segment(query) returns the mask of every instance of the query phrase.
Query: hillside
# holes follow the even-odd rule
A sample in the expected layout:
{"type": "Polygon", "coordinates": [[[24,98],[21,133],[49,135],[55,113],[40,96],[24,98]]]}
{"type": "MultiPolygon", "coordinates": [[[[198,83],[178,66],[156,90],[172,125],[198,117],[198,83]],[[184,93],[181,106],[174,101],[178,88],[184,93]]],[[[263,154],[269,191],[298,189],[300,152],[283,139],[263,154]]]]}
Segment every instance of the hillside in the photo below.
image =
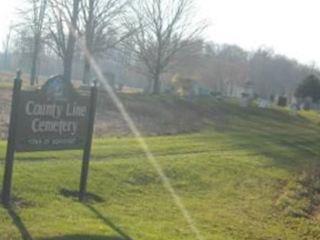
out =
{"type": "MultiPolygon", "coordinates": [[[[199,99],[191,101],[184,100],[173,96],[151,96],[135,94],[125,94],[121,93],[119,96],[122,102],[138,127],[145,136],[170,135],[182,133],[193,133],[205,128],[213,121],[217,122],[224,117],[224,110],[221,111],[219,102],[213,98],[199,99]]],[[[104,91],[99,91],[99,96],[97,114],[95,127],[96,129],[95,133],[97,137],[124,136],[132,135],[122,116],[114,105],[112,101],[104,91]]],[[[7,88],[0,88],[0,138],[5,139],[7,134],[10,113],[11,93],[10,84],[7,88]]]]}
{"type": "MultiPolygon", "coordinates": [[[[319,165],[320,143],[320,128],[318,124],[318,115],[314,113],[303,113],[294,117],[284,110],[263,110],[252,107],[245,109],[231,103],[215,102],[211,99],[198,100],[192,103],[177,99],[142,97],[123,96],[124,102],[131,112],[139,106],[144,111],[135,113],[134,118],[149,119],[159,118],[156,123],[167,127],[194,125],[193,133],[181,134],[184,130],[173,136],[148,136],[146,140],[173,186],[192,216],[204,239],[238,240],[311,239],[320,239],[320,169],[319,165]]],[[[196,239],[156,173],[133,138],[119,137],[96,138],[93,145],[93,156],[90,173],[89,189],[92,194],[88,204],[80,204],[75,197],[79,179],[81,153],[79,151],[18,154],[15,169],[14,180],[15,208],[8,211],[0,207],[0,240],[22,239],[83,240],[110,240],[125,239],[156,240],[196,239]]],[[[105,117],[107,125],[108,114],[102,113],[103,106],[114,109],[108,100],[101,100],[99,118],[105,117]]],[[[0,143],[0,178],[3,173],[3,161],[5,153],[5,142],[0,143]]],[[[148,126],[139,122],[139,127],[152,129],[153,125],[148,126]]]]}

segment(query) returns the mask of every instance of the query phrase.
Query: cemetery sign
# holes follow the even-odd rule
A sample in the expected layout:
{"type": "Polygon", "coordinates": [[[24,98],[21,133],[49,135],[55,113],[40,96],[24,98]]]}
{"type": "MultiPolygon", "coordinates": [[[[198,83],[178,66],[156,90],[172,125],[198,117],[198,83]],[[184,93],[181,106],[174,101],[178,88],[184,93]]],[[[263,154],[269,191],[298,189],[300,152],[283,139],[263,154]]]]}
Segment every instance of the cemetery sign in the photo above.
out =
{"type": "Polygon", "coordinates": [[[42,151],[55,150],[78,149],[83,149],[86,138],[86,130],[88,125],[90,101],[90,96],[81,94],[75,91],[70,83],[65,83],[61,77],[54,77],[47,82],[39,91],[21,91],[18,109],[19,113],[16,140],[16,151],[42,151]]]}
{"type": "Polygon", "coordinates": [[[11,194],[14,157],[16,151],[21,152],[79,149],[83,150],[83,157],[80,181],[79,200],[83,202],[86,192],[90,158],[97,97],[97,85],[92,86],[90,92],[81,92],[75,89],[71,83],[64,80],[62,76],[58,76],[51,78],[38,90],[21,90],[22,80],[19,71],[14,82],[7,148],[2,192],[1,197],[2,202],[5,206],[9,207],[11,203],[11,194]]]}

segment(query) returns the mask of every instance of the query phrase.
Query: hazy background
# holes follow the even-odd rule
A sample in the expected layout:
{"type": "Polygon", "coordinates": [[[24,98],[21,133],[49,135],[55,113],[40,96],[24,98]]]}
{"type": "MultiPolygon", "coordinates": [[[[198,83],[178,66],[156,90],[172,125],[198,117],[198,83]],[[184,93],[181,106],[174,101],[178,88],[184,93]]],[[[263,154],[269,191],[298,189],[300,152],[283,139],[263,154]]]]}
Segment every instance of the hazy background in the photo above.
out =
{"type": "MultiPolygon", "coordinates": [[[[242,0],[197,0],[199,11],[201,16],[209,20],[210,26],[207,32],[207,37],[217,43],[221,43],[236,44],[248,50],[254,50],[262,46],[273,48],[276,52],[298,60],[303,63],[310,64],[314,62],[319,66],[320,56],[320,52],[318,48],[320,41],[319,25],[320,21],[319,8],[320,10],[320,2],[315,0],[242,0]]],[[[6,1],[2,0],[0,11],[0,38],[2,42],[5,37],[10,24],[15,18],[15,8],[21,7],[21,0],[14,0],[6,1]]]]}

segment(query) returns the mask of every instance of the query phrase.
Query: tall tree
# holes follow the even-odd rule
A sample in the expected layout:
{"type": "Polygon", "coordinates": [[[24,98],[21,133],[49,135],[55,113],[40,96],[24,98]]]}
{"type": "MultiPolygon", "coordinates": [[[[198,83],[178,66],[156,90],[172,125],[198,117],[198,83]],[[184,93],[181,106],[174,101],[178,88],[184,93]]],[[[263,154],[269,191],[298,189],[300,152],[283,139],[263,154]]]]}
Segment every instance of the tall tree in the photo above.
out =
{"type": "Polygon", "coordinates": [[[194,41],[205,28],[205,24],[194,24],[193,14],[194,4],[194,0],[138,0],[132,5],[130,17],[127,20],[126,25],[129,30],[135,33],[127,42],[136,55],[138,60],[144,65],[145,73],[152,83],[152,94],[158,94],[161,89],[161,75],[167,71],[174,57],[178,51],[187,46],[194,41]]]}
{"type": "Polygon", "coordinates": [[[71,81],[72,73],[72,67],[74,54],[76,41],[76,37],[74,33],[78,28],[77,26],[79,13],[80,9],[80,0],[73,0],[71,16],[71,21],[67,23],[69,31],[66,51],[66,55],[64,61],[64,78],[65,80],[70,82],[71,81]]]}
{"type": "Polygon", "coordinates": [[[14,26],[10,25],[9,30],[6,36],[5,41],[3,41],[3,49],[4,53],[3,68],[6,70],[8,70],[9,66],[9,51],[11,40],[13,27],[14,26]]]}
{"type": "MultiPolygon", "coordinates": [[[[85,41],[86,48],[92,55],[99,58],[103,56],[110,48],[114,48],[120,41],[129,35],[121,30],[121,18],[125,15],[125,10],[129,3],[129,0],[82,0],[81,5],[80,28],[85,41]]],[[[88,83],[90,72],[90,64],[85,57],[84,62],[83,83],[88,83]]]]}
{"type": "Polygon", "coordinates": [[[303,98],[310,97],[314,103],[320,100],[320,82],[319,78],[314,75],[309,75],[308,77],[304,79],[302,83],[300,83],[300,84],[296,90],[295,95],[299,98],[303,98]]]}
{"type": "Polygon", "coordinates": [[[50,0],[51,11],[52,17],[50,27],[50,41],[49,43],[53,50],[62,58],[63,64],[63,74],[65,81],[70,82],[72,77],[72,73],[73,61],[76,44],[76,36],[78,32],[78,21],[80,10],[80,4],[81,0],[50,0]]]}
{"type": "Polygon", "coordinates": [[[20,10],[20,13],[23,17],[23,21],[21,25],[20,23],[20,28],[25,28],[31,32],[33,44],[32,45],[31,71],[30,72],[30,84],[33,85],[35,84],[37,77],[37,70],[39,59],[39,55],[41,51],[43,39],[43,34],[45,26],[45,19],[47,7],[48,0],[26,0],[27,6],[22,10],[20,10]]]}

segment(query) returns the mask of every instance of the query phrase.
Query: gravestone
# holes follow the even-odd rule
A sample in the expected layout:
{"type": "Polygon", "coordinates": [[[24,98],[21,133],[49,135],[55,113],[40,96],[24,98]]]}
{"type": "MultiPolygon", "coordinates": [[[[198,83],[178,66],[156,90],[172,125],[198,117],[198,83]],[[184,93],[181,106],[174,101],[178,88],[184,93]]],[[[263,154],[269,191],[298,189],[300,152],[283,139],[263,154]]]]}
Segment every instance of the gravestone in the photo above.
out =
{"type": "Polygon", "coordinates": [[[287,105],[287,98],[283,96],[280,96],[278,99],[278,106],[282,107],[286,107],[287,105]]]}

